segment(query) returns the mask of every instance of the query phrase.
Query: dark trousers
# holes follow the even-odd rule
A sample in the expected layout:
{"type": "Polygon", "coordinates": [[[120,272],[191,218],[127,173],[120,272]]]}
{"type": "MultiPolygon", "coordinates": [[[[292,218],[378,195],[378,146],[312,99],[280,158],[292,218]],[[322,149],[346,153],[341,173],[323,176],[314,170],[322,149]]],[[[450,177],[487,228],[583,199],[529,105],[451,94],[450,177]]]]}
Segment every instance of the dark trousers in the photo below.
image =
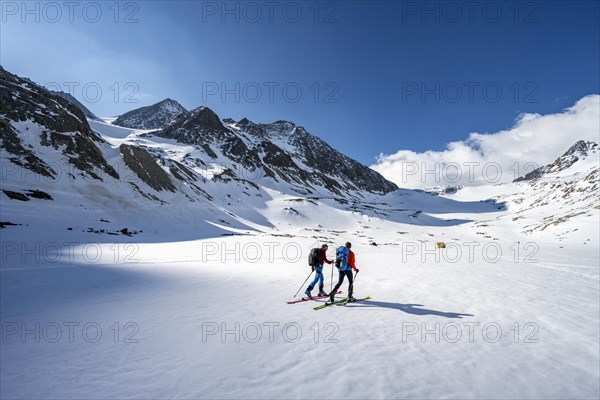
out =
{"type": "Polygon", "coordinates": [[[347,277],[349,282],[348,297],[351,297],[353,292],[353,274],[351,269],[343,271],[339,271],[339,276],[337,284],[336,284],[331,293],[337,293],[337,292],[339,288],[342,284],[345,276],[346,277],[347,277]]]}

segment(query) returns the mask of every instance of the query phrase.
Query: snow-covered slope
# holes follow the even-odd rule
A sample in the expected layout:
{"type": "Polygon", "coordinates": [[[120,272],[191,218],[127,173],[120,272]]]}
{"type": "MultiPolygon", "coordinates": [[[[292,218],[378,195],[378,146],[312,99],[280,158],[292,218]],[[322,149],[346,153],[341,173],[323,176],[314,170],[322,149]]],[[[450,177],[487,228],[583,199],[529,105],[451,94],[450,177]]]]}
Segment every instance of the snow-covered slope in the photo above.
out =
{"type": "MultiPolygon", "coordinates": [[[[53,199],[45,203],[46,207],[80,207],[88,214],[64,218],[56,229],[89,229],[102,235],[122,227],[147,232],[155,223],[166,228],[165,221],[175,222],[178,215],[188,224],[193,222],[194,230],[176,229],[180,236],[202,237],[213,232],[216,224],[236,230],[252,227],[257,230],[272,229],[277,223],[268,220],[263,211],[273,199],[307,195],[330,202],[341,210],[353,211],[368,202],[382,203],[378,196],[397,188],[377,173],[338,152],[294,124],[281,121],[263,126],[246,121],[224,123],[206,107],[182,113],[163,130],[136,130],[94,120],[87,121],[76,107],[36,85],[2,70],[3,99],[2,112],[2,159],[14,166],[2,181],[6,205],[2,210],[7,222],[34,225],[48,213],[46,208],[33,207],[22,198],[29,191],[41,191],[53,199]],[[108,231],[99,220],[112,221],[115,226],[108,231]],[[151,211],[152,219],[138,216],[151,211]],[[40,181],[32,172],[47,178],[40,181]]],[[[147,126],[156,116],[137,113],[142,125],[147,126]]],[[[384,204],[382,209],[393,209],[398,204],[384,204]]],[[[293,213],[292,208],[282,205],[282,209],[293,213]]],[[[364,212],[375,214],[375,210],[364,208],[364,212]]]]}
{"type": "Polygon", "coordinates": [[[600,157],[598,144],[593,142],[578,141],[561,156],[552,163],[537,169],[511,183],[492,186],[463,188],[455,194],[447,197],[457,200],[465,200],[480,199],[484,196],[507,204],[507,213],[496,216],[493,220],[479,222],[480,226],[506,224],[519,229],[522,233],[535,238],[547,238],[562,241],[568,239],[579,242],[589,242],[594,239],[590,235],[599,224],[598,218],[600,206],[600,157]]]}
{"type": "Polygon", "coordinates": [[[279,235],[298,234],[298,228],[317,238],[335,240],[334,234],[322,234],[323,230],[351,232],[369,243],[393,243],[399,239],[388,231],[405,231],[406,224],[418,227],[466,226],[484,238],[497,238],[493,228],[561,241],[591,242],[598,216],[598,145],[579,141],[554,163],[540,169],[513,183],[488,187],[464,188],[453,194],[434,196],[422,191],[400,190],[376,173],[342,154],[291,122],[281,121],[259,125],[248,120],[222,120],[210,109],[203,107],[180,114],[163,129],[139,130],[86,119],[78,108],[34,84],[2,70],[1,155],[4,164],[2,221],[31,228],[10,228],[11,233],[51,230],[67,236],[71,230],[91,232],[91,240],[111,240],[114,233],[124,229],[135,232],[139,241],[157,241],[169,236],[175,240],[201,238],[232,232],[259,232],[279,235]],[[45,200],[27,195],[41,191],[45,200]],[[64,214],[67,209],[80,211],[64,214]]]}

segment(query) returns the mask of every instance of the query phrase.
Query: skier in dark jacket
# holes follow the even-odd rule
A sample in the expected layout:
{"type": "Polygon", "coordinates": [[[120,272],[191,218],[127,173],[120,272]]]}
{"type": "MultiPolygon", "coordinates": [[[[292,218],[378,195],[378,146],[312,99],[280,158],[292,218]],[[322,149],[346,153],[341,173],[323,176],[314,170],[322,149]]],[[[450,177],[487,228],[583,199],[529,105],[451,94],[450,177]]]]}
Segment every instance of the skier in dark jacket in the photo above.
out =
{"type": "Polygon", "coordinates": [[[339,270],[339,278],[337,283],[330,294],[330,302],[334,302],[337,291],[342,284],[345,276],[347,277],[349,282],[348,301],[351,302],[357,300],[352,296],[353,292],[353,277],[352,270],[359,272],[355,265],[355,254],[350,250],[352,246],[350,242],[346,242],[345,246],[340,246],[337,251],[337,257],[341,259],[339,270]]]}
{"type": "Polygon", "coordinates": [[[313,281],[308,287],[305,292],[305,293],[309,298],[313,298],[311,292],[317,283],[319,283],[319,296],[326,296],[329,294],[324,291],[324,280],[323,269],[324,263],[332,264],[333,261],[327,259],[326,252],[328,248],[328,244],[323,244],[319,251],[319,257],[320,261],[318,266],[313,267],[316,273],[313,281]]]}

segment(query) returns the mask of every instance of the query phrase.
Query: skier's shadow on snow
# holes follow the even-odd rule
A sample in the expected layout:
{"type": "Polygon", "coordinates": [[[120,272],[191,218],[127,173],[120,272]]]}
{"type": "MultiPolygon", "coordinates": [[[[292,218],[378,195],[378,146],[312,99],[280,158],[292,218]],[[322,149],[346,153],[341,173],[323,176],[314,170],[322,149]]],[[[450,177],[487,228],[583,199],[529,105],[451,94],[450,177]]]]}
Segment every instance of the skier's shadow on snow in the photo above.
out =
{"type": "Polygon", "coordinates": [[[352,307],[363,308],[374,307],[378,307],[396,309],[410,314],[419,315],[434,315],[448,318],[459,319],[465,317],[470,317],[475,315],[450,312],[446,312],[423,308],[418,308],[424,306],[421,304],[406,304],[375,301],[368,300],[359,304],[352,304],[352,307]]]}

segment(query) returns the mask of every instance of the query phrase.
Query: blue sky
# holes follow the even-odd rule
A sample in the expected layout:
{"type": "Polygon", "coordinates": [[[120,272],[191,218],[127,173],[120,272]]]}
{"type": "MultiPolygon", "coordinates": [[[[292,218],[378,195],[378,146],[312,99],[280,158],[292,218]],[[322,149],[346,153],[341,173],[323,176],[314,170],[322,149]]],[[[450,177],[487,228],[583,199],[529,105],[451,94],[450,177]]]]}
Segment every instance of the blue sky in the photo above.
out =
{"type": "Polygon", "coordinates": [[[448,142],[465,139],[470,132],[494,132],[511,127],[520,113],[554,113],[573,105],[580,97],[600,92],[599,1],[482,2],[467,8],[464,2],[415,2],[411,1],[289,2],[240,2],[121,2],[116,9],[113,2],[81,2],[71,12],[59,1],[60,15],[51,7],[29,2],[29,15],[19,2],[2,2],[2,24],[0,34],[0,63],[8,70],[51,87],[55,82],[67,92],[69,82],[78,82],[73,94],[100,116],[114,115],[170,97],[179,101],[188,109],[207,104],[222,117],[247,118],[261,123],[282,119],[294,121],[349,155],[368,165],[381,153],[390,154],[402,149],[418,151],[443,149],[448,142]],[[103,95],[95,95],[98,86],[103,95]]]}

